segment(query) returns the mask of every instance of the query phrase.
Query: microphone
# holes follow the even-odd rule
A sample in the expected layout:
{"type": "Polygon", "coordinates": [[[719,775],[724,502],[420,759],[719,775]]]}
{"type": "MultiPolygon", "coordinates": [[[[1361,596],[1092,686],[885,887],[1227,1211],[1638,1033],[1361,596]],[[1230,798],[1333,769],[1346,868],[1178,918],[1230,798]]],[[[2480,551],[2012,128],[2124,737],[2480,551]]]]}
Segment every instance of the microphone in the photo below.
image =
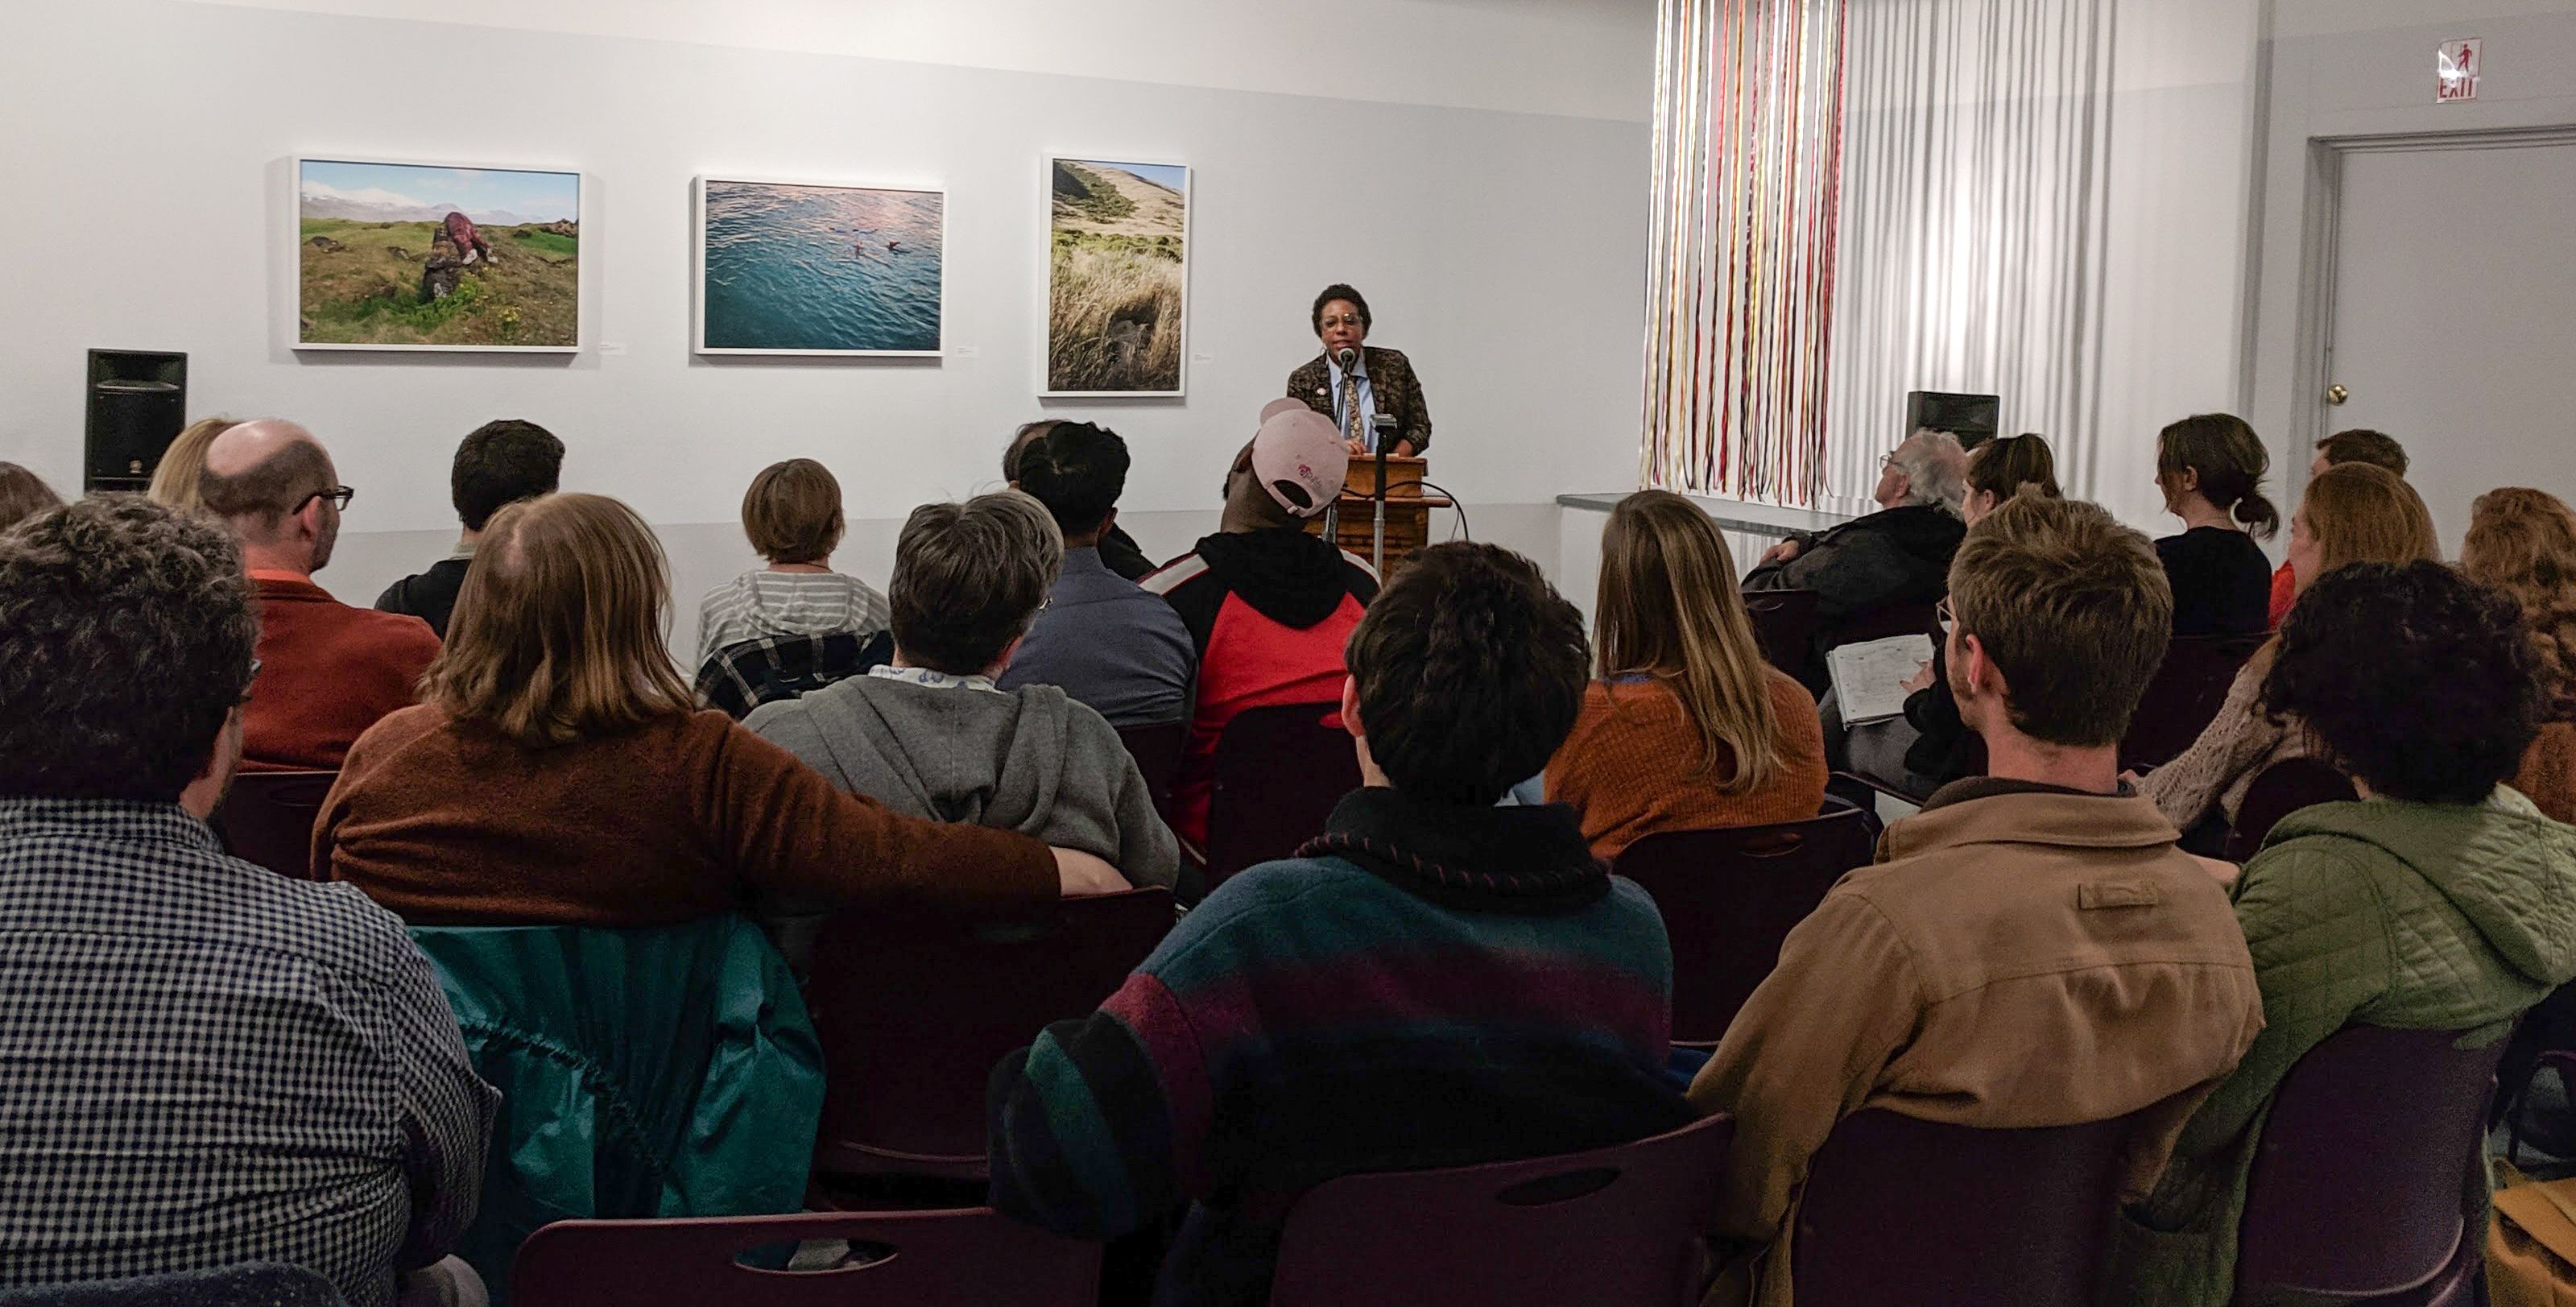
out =
{"type": "Polygon", "coordinates": [[[1354,366],[1357,356],[1355,349],[1346,345],[1338,350],[1335,356],[1336,364],[1346,372],[1354,366]]]}

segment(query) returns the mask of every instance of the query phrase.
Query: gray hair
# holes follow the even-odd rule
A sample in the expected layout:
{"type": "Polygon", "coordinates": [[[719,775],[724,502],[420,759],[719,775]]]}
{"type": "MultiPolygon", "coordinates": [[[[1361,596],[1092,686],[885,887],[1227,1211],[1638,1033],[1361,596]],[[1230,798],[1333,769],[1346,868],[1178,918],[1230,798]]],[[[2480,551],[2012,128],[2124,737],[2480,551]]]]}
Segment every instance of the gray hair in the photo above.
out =
{"type": "Polygon", "coordinates": [[[1059,574],[1063,555],[1062,536],[1051,514],[1038,500],[1020,491],[1002,491],[955,503],[929,504],[913,510],[900,534],[889,594],[893,636],[907,660],[955,676],[984,672],[1030,627],[1059,574]]]}
{"type": "Polygon", "coordinates": [[[1966,489],[1967,455],[1957,436],[1945,431],[1921,429],[1901,443],[1891,458],[1891,464],[1908,478],[1909,486],[1905,504],[1938,506],[1954,515],[1961,515],[1966,489]]]}

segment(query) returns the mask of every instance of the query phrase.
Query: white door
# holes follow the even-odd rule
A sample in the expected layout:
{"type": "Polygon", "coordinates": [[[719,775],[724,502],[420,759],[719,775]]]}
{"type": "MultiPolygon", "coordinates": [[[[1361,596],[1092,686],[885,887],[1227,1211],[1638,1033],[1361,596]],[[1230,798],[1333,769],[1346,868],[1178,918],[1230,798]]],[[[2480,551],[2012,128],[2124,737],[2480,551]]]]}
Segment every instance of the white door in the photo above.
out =
{"type": "MultiPolygon", "coordinates": [[[[2325,377],[2350,393],[2340,406],[2325,406],[2318,435],[2361,426],[2396,436],[2410,453],[2412,482],[2431,510],[2447,558],[2455,559],[2475,496],[2500,485],[2534,485],[2576,504],[2576,141],[2345,151],[2337,216],[2334,296],[2325,377]]],[[[2303,482],[2311,450],[2295,450],[2287,477],[2303,482]]]]}

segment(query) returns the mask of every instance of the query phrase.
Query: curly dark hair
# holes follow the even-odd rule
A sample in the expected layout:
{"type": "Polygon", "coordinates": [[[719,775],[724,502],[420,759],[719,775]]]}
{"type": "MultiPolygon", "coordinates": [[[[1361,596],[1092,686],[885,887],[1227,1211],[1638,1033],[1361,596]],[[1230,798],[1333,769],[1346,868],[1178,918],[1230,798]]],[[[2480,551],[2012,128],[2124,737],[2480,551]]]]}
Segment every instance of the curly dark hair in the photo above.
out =
{"type": "Polygon", "coordinates": [[[1540,772],[1570,731],[1584,696],[1588,653],[1581,616],[1525,557],[1492,545],[1456,541],[1419,552],[1380,593],[1350,637],[1345,653],[1371,755],[1397,789],[1415,798],[1489,806],[1516,784],[1540,772]]]}
{"type": "Polygon", "coordinates": [[[1321,318],[1325,307],[1334,300],[1346,300],[1353,305],[1358,315],[1364,335],[1373,325],[1373,318],[1367,302],[1354,287],[1343,283],[1335,283],[1325,288],[1314,300],[1310,312],[1310,325],[1317,336],[1322,336],[1321,318]]]}
{"type": "Polygon", "coordinates": [[[2302,722],[2337,765],[2388,797],[2428,803],[2476,804],[2514,774],[2540,726],[2542,705],[2535,656],[2515,602],[2434,561],[2359,563],[2329,572],[2307,589],[2283,627],[2276,658],[2262,689],[2263,704],[2275,717],[2302,722]]]}
{"type": "Polygon", "coordinates": [[[483,531],[493,513],[507,504],[557,491],[565,448],[561,440],[536,423],[522,419],[503,419],[489,422],[467,435],[457,450],[451,472],[451,498],[461,522],[468,530],[483,531]]]}
{"type": "Polygon", "coordinates": [[[36,517],[0,538],[0,796],[173,802],[200,771],[249,682],[259,623],[236,536],[201,512],[161,506],[137,494],[93,497],[36,517]]]}

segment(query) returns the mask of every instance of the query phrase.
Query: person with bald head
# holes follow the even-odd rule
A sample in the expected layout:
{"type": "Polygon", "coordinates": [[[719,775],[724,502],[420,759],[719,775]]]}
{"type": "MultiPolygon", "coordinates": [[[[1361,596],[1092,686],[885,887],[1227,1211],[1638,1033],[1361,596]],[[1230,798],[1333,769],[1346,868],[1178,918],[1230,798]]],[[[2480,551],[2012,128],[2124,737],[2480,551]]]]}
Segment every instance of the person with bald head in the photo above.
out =
{"type": "Polygon", "coordinates": [[[292,422],[271,418],[240,423],[218,434],[209,445],[198,497],[206,509],[224,518],[241,538],[243,559],[260,604],[259,671],[244,711],[243,767],[247,770],[336,770],[357,737],[386,714],[415,702],[417,681],[442,650],[438,636],[418,617],[372,611],[340,603],[311,579],[331,559],[342,515],[356,492],[339,482],[332,459],[313,434],[292,422]]]}

